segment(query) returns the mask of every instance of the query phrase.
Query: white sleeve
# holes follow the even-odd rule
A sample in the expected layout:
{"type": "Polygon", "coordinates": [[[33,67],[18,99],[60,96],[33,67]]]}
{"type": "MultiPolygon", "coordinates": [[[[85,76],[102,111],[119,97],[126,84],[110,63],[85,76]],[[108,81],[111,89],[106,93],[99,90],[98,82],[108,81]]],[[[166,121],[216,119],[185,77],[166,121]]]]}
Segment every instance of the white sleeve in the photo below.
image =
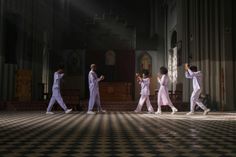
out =
{"type": "Polygon", "coordinates": [[[162,79],[159,79],[160,86],[161,85],[165,85],[165,78],[164,74],[161,78],[162,79]]]}
{"type": "Polygon", "coordinates": [[[185,77],[189,79],[192,79],[192,77],[187,70],[185,73],[185,77]]]}
{"type": "Polygon", "coordinates": [[[98,78],[93,75],[95,74],[89,73],[89,83],[93,83],[101,81],[101,78],[98,78]]]}
{"type": "Polygon", "coordinates": [[[64,75],[64,73],[60,74],[59,73],[55,73],[54,76],[55,81],[56,80],[61,79],[64,75]]]}
{"type": "Polygon", "coordinates": [[[89,84],[94,84],[94,79],[95,81],[93,74],[91,73],[89,73],[89,84]]]}
{"type": "Polygon", "coordinates": [[[145,85],[149,85],[150,83],[150,79],[148,77],[147,79],[143,79],[142,81],[144,84],[145,85]]]}
{"type": "Polygon", "coordinates": [[[58,74],[58,78],[62,78],[64,75],[64,73],[60,74],[58,74]]]}
{"type": "Polygon", "coordinates": [[[186,78],[190,78],[197,77],[201,75],[201,72],[193,72],[189,69],[188,68],[188,72],[185,73],[186,77],[186,78]],[[186,75],[186,73],[187,73],[187,74],[186,75]]]}

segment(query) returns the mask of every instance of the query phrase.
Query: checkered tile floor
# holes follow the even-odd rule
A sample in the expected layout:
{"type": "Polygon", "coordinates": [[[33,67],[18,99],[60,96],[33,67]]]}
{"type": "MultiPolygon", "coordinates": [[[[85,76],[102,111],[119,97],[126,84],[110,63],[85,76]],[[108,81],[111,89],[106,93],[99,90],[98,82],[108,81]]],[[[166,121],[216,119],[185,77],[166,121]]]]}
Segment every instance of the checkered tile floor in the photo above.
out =
{"type": "Polygon", "coordinates": [[[176,115],[171,115],[168,113],[159,116],[152,114],[135,114],[132,112],[109,112],[105,114],[89,115],[79,112],[74,112],[71,114],[65,114],[58,112],[53,115],[45,115],[44,112],[4,112],[0,111],[0,157],[46,157],[50,156],[55,157],[104,157],[108,156],[115,157],[121,156],[128,157],[160,157],[164,156],[177,157],[219,157],[236,156],[236,113],[217,113],[213,112],[206,116],[201,115],[200,113],[192,116],[186,116],[185,113],[179,113],[176,115]]]}

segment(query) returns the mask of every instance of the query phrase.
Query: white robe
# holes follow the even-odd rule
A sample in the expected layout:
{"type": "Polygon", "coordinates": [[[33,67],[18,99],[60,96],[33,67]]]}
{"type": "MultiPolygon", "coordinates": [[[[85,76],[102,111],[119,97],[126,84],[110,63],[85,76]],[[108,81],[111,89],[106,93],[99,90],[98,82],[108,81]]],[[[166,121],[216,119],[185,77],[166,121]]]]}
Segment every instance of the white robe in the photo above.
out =
{"type": "Polygon", "coordinates": [[[150,88],[149,90],[150,83],[150,79],[148,78],[143,78],[140,82],[139,80],[139,84],[141,85],[141,90],[140,94],[143,95],[148,95],[149,97],[150,93],[150,88]]]}
{"type": "Polygon", "coordinates": [[[201,108],[204,110],[206,110],[207,109],[199,99],[201,92],[202,79],[202,75],[201,71],[193,72],[189,69],[185,73],[186,78],[194,80],[193,81],[193,90],[190,101],[191,105],[190,109],[192,113],[193,111],[194,113],[195,106],[196,104],[201,108]]]}
{"type": "Polygon", "coordinates": [[[160,87],[158,93],[158,105],[172,105],[172,103],[169,96],[168,83],[169,79],[167,75],[162,75],[161,79],[157,81],[160,83],[160,87]]]}
{"type": "Polygon", "coordinates": [[[150,93],[149,87],[150,85],[150,80],[149,78],[145,78],[143,79],[140,81],[139,82],[140,86],[141,84],[141,93],[140,91],[141,96],[139,100],[138,106],[137,107],[135,111],[140,112],[141,112],[143,104],[146,102],[147,108],[149,112],[154,112],[152,105],[151,105],[149,97],[150,93]]]}
{"type": "Polygon", "coordinates": [[[96,73],[95,72],[91,70],[89,73],[88,77],[89,85],[90,96],[89,101],[88,111],[92,111],[95,103],[96,103],[98,110],[102,110],[100,101],[99,86],[99,81],[101,81],[101,78],[98,78],[96,73]]]}
{"type": "Polygon", "coordinates": [[[202,75],[201,71],[193,72],[192,72],[189,68],[187,72],[185,72],[185,74],[186,78],[194,80],[193,81],[193,89],[194,91],[201,90],[202,80],[202,75]]]}
{"type": "Polygon", "coordinates": [[[58,102],[58,103],[63,109],[64,110],[65,110],[66,112],[67,108],[62,98],[60,90],[60,82],[62,78],[64,75],[65,74],[60,74],[57,72],[55,72],[54,75],[54,80],[52,90],[52,96],[49,103],[47,110],[47,112],[50,112],[52,108],[56,101],[58,102]]]}

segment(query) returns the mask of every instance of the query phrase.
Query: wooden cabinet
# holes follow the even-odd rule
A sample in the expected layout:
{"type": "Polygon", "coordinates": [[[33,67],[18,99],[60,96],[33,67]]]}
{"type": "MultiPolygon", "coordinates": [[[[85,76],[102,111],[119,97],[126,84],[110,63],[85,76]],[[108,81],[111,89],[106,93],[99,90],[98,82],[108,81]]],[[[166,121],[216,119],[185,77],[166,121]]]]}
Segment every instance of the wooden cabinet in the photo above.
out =
{"type": "Polygon", "coordinates": [[[31,91],[32,83],[32,72],[30,70],[26,70],[22,69],[21,70],[17,70],[16,75],[16,95],[15,95],[17,100],[22,101],[29,101],[31,100],[31,96],[32,90],[31,91]]]}
{"type": "Polygon", "coordinates": [[[128,101],[132,100],[132,83],[126,82],[101,82],[99,86],[101,101],[128,101]]]}

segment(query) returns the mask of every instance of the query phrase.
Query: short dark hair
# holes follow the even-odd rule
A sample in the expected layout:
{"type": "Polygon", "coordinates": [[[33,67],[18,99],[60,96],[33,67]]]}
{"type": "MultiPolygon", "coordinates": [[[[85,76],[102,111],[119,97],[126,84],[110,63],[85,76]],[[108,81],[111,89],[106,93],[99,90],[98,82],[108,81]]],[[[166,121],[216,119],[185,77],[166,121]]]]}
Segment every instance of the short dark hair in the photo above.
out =
{"type": "Polygon", "coordinates": [[[162,66],[161,68],[160,66],[160,73],[163,75],[168,73],[168,69],[166,67],[162,66]]]}
{"type": "Polygon", "coordinates": [[[192,65],[192,66],[189,67],[190,70],[194,72],[197,72],[197,67],[192,65]]]}
{"type": "Polygon", "coordinates": [[[58,69],[64,69],[64,64],[59,64],[58,67],[58,69]]]}
{"type": "Polygon", "coordinates": [[[148,76],[149,75],[149,71],[147,70],[143,70],[143,74],[146,76],[148,76]]]}

